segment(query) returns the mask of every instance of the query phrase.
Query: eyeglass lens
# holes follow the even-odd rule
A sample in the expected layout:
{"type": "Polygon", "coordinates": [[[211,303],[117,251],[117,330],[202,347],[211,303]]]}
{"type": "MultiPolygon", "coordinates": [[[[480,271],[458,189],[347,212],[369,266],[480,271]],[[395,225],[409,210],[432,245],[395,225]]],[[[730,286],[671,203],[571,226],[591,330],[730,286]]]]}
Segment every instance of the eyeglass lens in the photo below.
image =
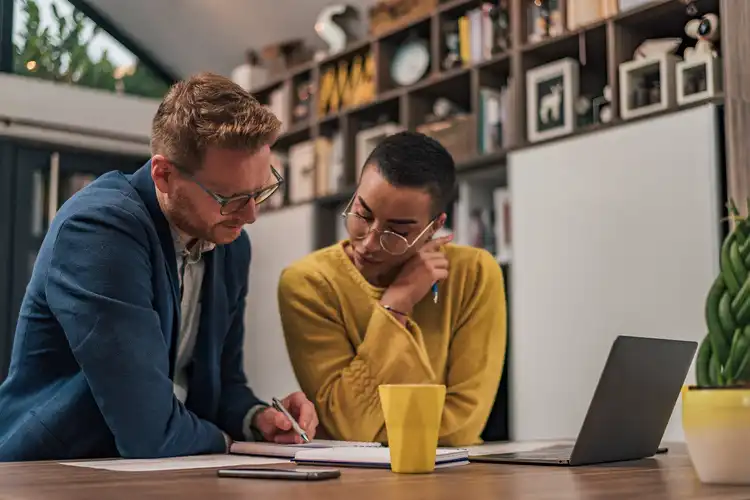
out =
{"type": "Polygon", "coordinates": [[[246,196],[231,199],[222,206],[221,213],[224,215],[230,214],[238,211],[244,208],[252,197],[257,206],[269,198],[278,188],[280,184],[276,184],[256,193],[252,196],[246,196]]]}
{"type": "MultiPolygon", "coordinates": [[[[380,233],[380,243],[385,251],[394,255],[398,255],[404,253],[408,248],[408,243],[406,239],[401,236],[389,231],[384,231],[380,233]]],[[[353,239],[361,239],[366,237],[370,230],[370,223],[365,219],[358,215],[353,213],[346,214],[346,226],[347,230],[353,239]]]]}

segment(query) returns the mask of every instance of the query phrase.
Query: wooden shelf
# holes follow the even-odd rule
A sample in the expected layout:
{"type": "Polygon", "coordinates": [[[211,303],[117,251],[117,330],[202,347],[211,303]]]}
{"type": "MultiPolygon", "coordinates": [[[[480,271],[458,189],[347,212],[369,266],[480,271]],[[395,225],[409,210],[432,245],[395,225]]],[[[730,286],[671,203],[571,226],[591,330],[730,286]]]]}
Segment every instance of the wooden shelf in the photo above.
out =
{"type": "MultiPolygon", "coordinates": [[[[619,65],[632,58],[633,50],[646,39],[680,36],[692,45],[684,34],[684,25],[687,19],[686,6],[681,0],[656,0],[572,30],[564,29],[561,35],[534,42],[526,42],[526,8],[532,0],[510,0],[510,47],[504,52],[448,70],[441,68],[444,53],[443,22],[461,17],[467,11],[483,4],[483,0],[450,0],[440,2],[436,11],[389,32],[357,41],[341,52],[297,67],[252,92],[263,102],[274,89],[287,85],[292,88],[304,77],[310,77],[313,89],[320,88],[319,80],[324,70],[360,55],[371,54],[375,69],[375,95],[371,102],[338,110],[318,117],[317,96],[313,93],[309,122],[292,125],[280,138],[275,148],[288,149],[291,145],[339,130],[343,136],[346,178],[354,182],[353,172],[362,166],[355,164],[355,138],[361,124],[383,114],[406,129],[415,131],[422,123],[438,97],[445,97],[460,105],[479,124],[480,88],[484,86],[498,88],[507,82],[512,109],[504,126],[512,132],[500,152],[482,155],[475,151],[470,160],[461,161],[457,166],[460,178],[477,173],[505,176],[505,158],[509,152],[575,136],[593,133],[636,121],[623,121],[619,115],[619,65]],[[581,68],[579,78],[581,92],[589,95],[609,83],[613,92],[613,121],[578,127],[572,134],[542,142],[529,142],[526,136],[526,70],[566,57],[578,60],[581,68]],[[408,87],[394,86],[390,80],[390,64],[396,47],[415,33],[429,43],[432,61],[430,69],[421,80],[408,87]]],[[[351,186],[337,194],[322,196],[312,202],[318,207],[327,210],[349,200],[355,189],[351,186]]],[[[719,12],[721,0],[695,0],[700,13],[719,12]]],[[[642,117],[646,119],[679,110],[675,106],[663,112],[642,117]]],[[[560,0],[564,20],[567,0],[560,0]]],[[[684,50],[684,44],[679,48],[678,55],[684,50]]],[[[720,96],[712,102],[722,102],[720,96]]]]}

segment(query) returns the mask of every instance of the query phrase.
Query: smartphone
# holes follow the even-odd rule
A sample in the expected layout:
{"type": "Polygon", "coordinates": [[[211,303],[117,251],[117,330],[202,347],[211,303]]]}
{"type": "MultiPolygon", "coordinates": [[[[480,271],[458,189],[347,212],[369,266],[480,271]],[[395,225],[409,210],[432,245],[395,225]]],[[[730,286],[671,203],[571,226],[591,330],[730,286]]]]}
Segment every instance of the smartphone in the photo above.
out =
{"type": "Polygon", "coordinates": [[[332,479],[340,477],[340,470],[336,469],[324,469],[304,468],[284,469],[262,468],[235,468],[233,469],[224,469],[218,470],[218,477],[225,477],[261,479],[309,480],[310,481],[332,479]]]}

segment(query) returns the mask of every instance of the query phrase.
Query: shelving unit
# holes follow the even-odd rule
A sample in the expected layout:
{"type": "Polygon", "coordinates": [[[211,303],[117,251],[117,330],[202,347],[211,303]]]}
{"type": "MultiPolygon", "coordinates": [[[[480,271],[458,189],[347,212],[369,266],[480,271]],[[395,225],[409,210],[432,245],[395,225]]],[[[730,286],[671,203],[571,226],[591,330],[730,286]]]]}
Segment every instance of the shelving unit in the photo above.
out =
{"type": "MultiPolygon", "coordinates": [[[[356,159],[356,135],[364,126],[380,117],[409,130],[417,130],[424,122],[437,98],[444,97],[458,105],[467,116],[467,151],[457,162],[460,178],[478,171],[493,171],[503,178],[507,153],[521,148],[532,147],[548,141],[530,142],[527,137],[526,85],[525,76],[529,70],[566,57],[580,61],[580,93],[596,96],[607,83],[612,89],[612,121],[579,126],[567,136],[587,133],[633,121],[620,118],[618,65],[633,58],[634,49],[647,38],[680,37],[684,41],[675,53],[679,55],[695,42],[684,35],[684,25],[689,18],[683,0],[656,0],[572,30],[566,29],[566,3],[572,0],[559,0],[560,34],[531,42],[527,36],[527,10],[535,0],[508,0],[509,36],[507,50],[490,54],[452,69],[443,69],[442,63],[446,53],[444,26],[486,3],[480,0],[453,0],[441,2],[435,12],[381,36],[359,40],[340,53],[301,65],[252,92],[262,103],[270,104],[270,97],[275,90],[285,87],[289,102],[284,103],[289,112],[298,104],[295,94],[297,86],[306,80],[311,83],[311,105],[306,119],[296,122],[289,116],[281,116],[287,127],[273,148],[281,153],[304,141],[341,133],[343,164],[343,175],[335,190],[316,193],[302,202],[316,204],[321,210],[322,221],[337,215],[336,209],[353,195],[359,164],[356,159]],[[343,63],[350,64],[358,57],[361,63],[368,55],[372,57],[374,71],[370,101],[322,114],[318,112],[318,90],[323,88],[322,77],[328,69],[343,63]],[[503,124],[505,142],[486,155],[480,152],[478,136],[480,132],[480,88],[500,89],[507,84],[509,107],[503,124]],[[430,68],[419,81],[409,86],[396,86],[391,77],[390,65],[398,46],[413,38],[425,40],[430,47],[430,68]]],[[[719,14],[719,0],[697,0],[695,4],[701,14],[711,12],[719,14]]],[[[333,242],[334,222],[331,218],[330,224],[321,224],[320,246],[333,242]]],[[[301,203],[291,202],[287,192],[274,209],[301,203]]],[[[659,114],[677,111],[680,107],[673,105],[659,114]]],[[[287,177],[287,186],[295,180],[287,177]]]]}
{"type": "MultiPolygon", "coordinates": [[[[455,155],[461,188],[458,203],[449,213],[449,224],[462,241],[466,241],[468,228],[454,226],[466,224],[477,204],[486,204],[493,188],[508,187],[507,154],[518,150],[655,117],[707,102],[703,101],[681,107],[675,104],[661,111],[629,120],[622,118],[619,107],[619,68],[621,63],[631,60],[635,49],[647,39],[678,37],[684,40],[674,53],[679,56],[696,42],[685,35],[684,26],[690,18],[683,0],[655,0],[572,29],[567,29],[567,10],[573,0],[557,0],[558,28],[555,34],[538,39],[529,37],[528,10],[536,0],[507,0],[508,38],[501,50],[481,51],[480,57],[463,58],[459,66],[446,68],[443,63],[448,52],[446,31],[468,12],[487,3],[495,5],[505,0],[452,0],[440,2],[434,12],[387,33],[356,42],[342,52],[319,61],[304,64],[252,92],[262,103],[270,105],[274,92],[282,88],[287,96],[281,118],[288,125],[273,150],[285,152],[306,141],[339,136],[342,171],[334,188],[316,186],[315,194],[303,200],[289,198],[289,191],[279,194],[279,200],[263,210],[279,210],[304,203],[313,203],[316,214],[316,247],[320,248],[338,241],[341,209],[354,193],[358,171],[363,165],[357,158],[357,134],[377,121],[394,123],[406,130],[419,130],[426,123],[438,98],[446,98],[459,108],[456,115],[465,118],[460,132],[443,143],[455,155]],[[565,58],[577,61],[579,92],[590,97],[600,96],[606,84],[611,90],[611,120],[576,124],[571,133],[539,141],[531,141],[527,132],[527,75],[529,71],[565,58]],[[325,72],[341,63],[366,65],[368,54],[373,68],[372,87],[353,97],[353,104],[331,111],[319,112],[318,98],[326,89],[325,72]],[[397,86],[391,76],[391,65],[398,47],[413,39],[422,39],[429,46],[430,60],[428,71],[414,84],[397,86]],[[483,101],[505,88],[502,128],[495,130],[495,140],[489,148],[483,101]],[[308,116],[295,121],[293,110],[299,104],[295,95],[298,85],[305,81],[311,82],[312,103],[308,116]],[[462,194],[469,203],[460,206],[462,194]]],[[[484,437],[493,440],[509,439],[512,433],[509,420],[508,367],[513,363],[510,328],[505,369],[484,437]]],[[[695,0],[699,14],[716,13],[721,17],[720,0],[695,0]]],[[[508,304],[512,301],[510,286],[512,258],[496,255],[505,275],[508,304]]],[[[317,178],[321,166],[319,162],[307,168],[308,174],[317,178]]],[[[287,187],[295,185],[296,176],[286,172],[287,187]]],[[[719,94],[712,101],[722,101],[719,94]]]]}

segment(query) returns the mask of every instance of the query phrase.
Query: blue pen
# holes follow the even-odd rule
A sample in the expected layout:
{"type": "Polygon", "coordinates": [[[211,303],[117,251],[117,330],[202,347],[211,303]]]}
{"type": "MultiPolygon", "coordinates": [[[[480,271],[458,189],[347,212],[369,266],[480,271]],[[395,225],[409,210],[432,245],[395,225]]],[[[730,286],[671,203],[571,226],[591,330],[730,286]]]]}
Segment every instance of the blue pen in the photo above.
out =
{"type": "Polygon", "coordinates": [[[434,303],[437,303],[438,301],[438,286],[436,281],[432,286],[433,298],[434,303]]]}

